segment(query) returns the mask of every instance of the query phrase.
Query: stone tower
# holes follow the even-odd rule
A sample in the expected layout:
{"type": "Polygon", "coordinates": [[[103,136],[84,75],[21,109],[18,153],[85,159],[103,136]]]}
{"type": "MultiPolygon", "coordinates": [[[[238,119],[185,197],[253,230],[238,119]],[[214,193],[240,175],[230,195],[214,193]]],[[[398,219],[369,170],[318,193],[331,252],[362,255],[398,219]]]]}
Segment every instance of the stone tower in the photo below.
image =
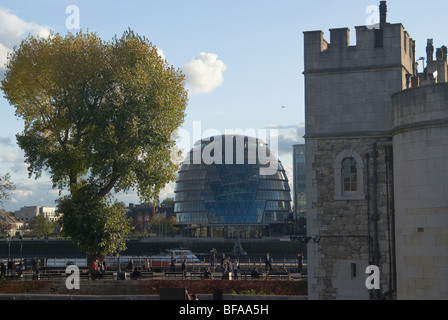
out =
{"type": "MultiPolygon", "coordinates": [[[[402,174],[413,174],[407,170],[416,170],[408,163],[404,173],[397,174],[395,160],[407,162],[395,152],[401,148],[401,131],[397,131],[398,121],[409,121],[405,127],[412,131],[414,119],[401,120],[402,96],[394,94],[418,85],[419,81],[415,59],[415,43],[401,24],[391,24],[386,21],[386,1],[380,1],[380,23],[377,27],[362,26],[356,27],[356,45],[350,45],[348,28],[330,29],[330,43],[324,39],[322,31],[304,32],[306,153],[307,234],[312,238],[308,243],[309,299],[368,299],[395,298],[397,294],[397,281],[401,260],[397,262],[397,256],[405,260],[398,248],[396,230],[400,231],[400,241],[407,241],[402,236],[403,229],[397,228],[394,186],[402,182],[402,174]],[[380,288],[371,290],[366,289],[366,268],[369,264],[380,268],[380,288]]],[[[445,120],[448,116],[442,112],[439,116],[445,120]]],[[[413,109],[418,110],[420,100],[413,109]]],[[[446,68],[446,61],[439,64],[446,68]]],[[[418,96],[421,88],[415,88],[418,96]]],[[[441,104],[439,96],[437,106],[441,104]]]]}

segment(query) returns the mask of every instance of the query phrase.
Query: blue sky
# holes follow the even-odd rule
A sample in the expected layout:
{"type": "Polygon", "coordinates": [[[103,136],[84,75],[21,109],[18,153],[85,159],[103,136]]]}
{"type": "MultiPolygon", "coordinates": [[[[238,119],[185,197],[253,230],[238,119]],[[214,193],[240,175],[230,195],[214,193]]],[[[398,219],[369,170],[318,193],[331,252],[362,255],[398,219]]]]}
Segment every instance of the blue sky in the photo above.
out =
{"type": "MultiPolygon", "coordinates": [[[[303,143],[304,124],[303,59],[303,31],[323,30],[328,41],[329,28],[348,27],[352,30],[351,43],[356,44],[355,26],[364,25],[373,18],[369,6],[378,7],[379,1],[372,0],[323,1],[278,0],[274,1],[260,0],[163,0],[129,0],[125,1],[85,0],[0,0],[0,72],[5,59],[5,52],[10,50],[30,33],[44,35],[51,30],[63,34],[79,30],[68,30],[66,22],[72,15],[66,12],[67,6],[74,5],[79,9],[80,29],[96,32],[104,39],[108,40],[129,28],[151,40],[163,53],[168,62],[186,73],[190,92],[187,114],[183,128],[191,134],[191,139],[181,148],[193,143],[193,123],[201,123],[201,135],[210,130],[223,133],[227,130],[249,130],[278,129],[280,147],[277,154],[287,170],[288,177],[292,181],[292,144],[303,143]]],[[[37,180],[28,177],[23,155],[15,143],[15,134],[22,131],[23,123],[14,116],[14,111],[1,94],[0,99],[0,174],[10,172],[17,189],[11,201],[3,207],[10,212],[29,205],[54,206],[54,200],[58,198],[58,190],[52,190],[47,175],[37,180]]],[[[417,44],[417,56],[425,56],[426,39],[433,38],[435,47],[448,46],[448,35],[445,21],[448,10],[448,4],[445,0],[421,1],[388,0],[388,22],[403,24],[417,44]]],[[[118,199],[127,202],[139,203],[138,198],[133,193],[126,195],[118,195],[118,199]]],[[[173,183],[160,195],[161,199],[173,195],[173,183]]]]}

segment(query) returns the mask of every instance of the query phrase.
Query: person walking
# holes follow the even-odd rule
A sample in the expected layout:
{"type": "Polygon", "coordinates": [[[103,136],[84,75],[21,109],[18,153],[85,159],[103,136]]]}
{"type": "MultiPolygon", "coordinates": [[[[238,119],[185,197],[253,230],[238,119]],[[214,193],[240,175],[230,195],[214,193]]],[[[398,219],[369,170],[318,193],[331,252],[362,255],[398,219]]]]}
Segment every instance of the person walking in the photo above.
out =
{"type": "Polygon", "coordinates": [[[23,266],[22,262],[20,262],[16,270],[18,277],[21,278],[22,276],[23,270],[23,266]]]}
{"type": "Polygon", "coordinates": [[[171,253],[171,262],[170,271],[173,272],[175,271],[175,264],[176,260],[173,253],[171,253]]]}
{"type": "Polygon", "coordinates": [[[92,270],[91,279],[94,280],[98,278],[99,278],[99,263],[98,259],[94,259],[91,266],[92,270]]]}
{"type": "Polygon", "coordinates": [[[231,271],[231,266],[229,262],[229,258],[224,258],[222,262],[222,280],[227,280],[229,279],[229,275],[231,271]]]}
{"type": "Polygon", "coordinates": [[[226,278],[229,280],[231,279],[231,275],[233,275],[233,266],[231,261],[230,256],[226,258],[227,272],[226,278]]]}
{"type": "Polygon", "coordinates": [[[181,266],[182,270],[181,268],[183,274],[183,278],[185,278],[187,274],[187,260],[185,257],[182,262],[182,268],[181,266]]]}
{"type": "Polygon", "coordinates": [[[2,279],[6,274],[6,267],[4,263],[3,262],[2,260],[0,263],[0,279],[2,279]]]}
{"type": "Polygon", "coordinates": [[[298,273],[300,273],[301,275],[303,268],[303,254],[301,253],[299,253],[297,258],[298,266],[298,273]]]}
{"type": "Polygon", "coordinates": [[[144,266],[144,270],[150,271],[151,267],[150,268],[150,263],[149,259],[146,259],[145,262],[144,266]]]}
{"type": "Polygon", "coordinates": [[[98,273],[100,274],[104,274],[106,270],[105,267],[105,263],[103,262],[104,263],[97,262],[98,266],[98,273]]]}
{"type": "Polygon", "coordinates": [[[226,261],[226,257],[224,253],[223,253],[221,258],[221,262],[220,265],[221,263],[221,268],[225,269],[224,268],[224,265],[226,261]]]}
{"type": "Polygon", "coordinates": [[[238,280],[238,273],[240,268],[238,260],[235,258],[233,262],[232,268],[233,272],[233,279],[238,280]]]}
{"type": "Polygon", "coordinates": [[[39,270],[40,264],[40,260],[38,257],[35,259],[33,259],[33,267],[32,265],[33,271],[35,272],[35,276],[34,274],[33,279],[38,279],[39,277],[39,270]]]}
{"type": "Polygon", "coordinates": [[[92,271],[95,272],[98,270],[98,265],[97,261],[99,260],[93,260],[92,265],[92,271]]]}
{"type": "Polygon", "coordinates": [[[12,275],[13,262],[11,258],[9,261],[8,259],[7,266],[7,273],[8,277],[10,275],[12,275]]]}
{"type": "Polygon", "coordinates": [[[217,250],[215,248],[212,248],[211,252],[210,250],[210,266],[213,270],[215,269],[216,259],[217,250]]]}
{"type": "Polygon", "coordinates": [[[265,269],[268,274],[269,272],[269,270],[270,272],[272,268],[273,258],[271,257],[269,252],[268,251],[265,257],[265,269]]]}
{"type": "Polygon", "coordinates": [[[134,268],[134,263],[133,259],[130,259],[127,265],[127,268],[126,269],[132,272],[134,268]]]}

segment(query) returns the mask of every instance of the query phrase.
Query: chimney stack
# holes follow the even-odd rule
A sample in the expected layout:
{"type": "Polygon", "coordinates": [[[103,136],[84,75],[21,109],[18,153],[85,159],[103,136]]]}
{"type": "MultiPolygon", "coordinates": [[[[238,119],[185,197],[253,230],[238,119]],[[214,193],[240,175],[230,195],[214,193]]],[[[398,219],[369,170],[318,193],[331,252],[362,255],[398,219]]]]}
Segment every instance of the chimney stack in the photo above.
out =
{"type": "Polygon", "coordinates": [[[427,62],[431,62],[435,59],[433,59],[434,53],[433,39],[428,39],[427,42],[426,52],[427,54],[427,62]]]}
{"type": "Polygon", "coordinates": [[[382,24],[387,22],[387,1],[380,1],[379,11],[380,13],[380,23],[382,24]]]}

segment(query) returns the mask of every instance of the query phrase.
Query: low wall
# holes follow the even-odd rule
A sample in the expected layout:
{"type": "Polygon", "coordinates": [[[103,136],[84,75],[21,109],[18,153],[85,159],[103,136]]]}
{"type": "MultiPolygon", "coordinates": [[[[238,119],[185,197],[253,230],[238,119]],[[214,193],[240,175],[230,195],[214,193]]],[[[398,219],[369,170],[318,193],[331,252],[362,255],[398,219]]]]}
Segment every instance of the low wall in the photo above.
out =
{"type": "Polygon", "coordinates": [[[89,280],[80,280],[80,289],[68,289],[64,280],[49,281],[48,285],[39,293],[45,294],[72,295],[144,295],[148,295],[148,290],[146,286],[142,286],[135,281],[102,280],[97,280],[93,281],[89,280]]]}
{"type": "MultiPolygon", "coordinates": [[[[141,255],[156,254],[167,249],[179,247],[187,248],[191,250],[195,253],[201,253],[208,254],[212,248],[216,248],[220,252],[228,253],[232,251],[234,245],[235,239],[219,239],[211,238],[203,239],[181,238],[149,238],[145,239],[132,239],[127,242],[127,250],[120,252],[124,255],[141,255]]],[[[22,242],[22,253],[20,248],[20,242],[16,240],[11,241],[9,250],[12,258],[19,258],[21,253],[23,257],[73,257],[86,258],[85,252],[80,251],[71,240],[33,240],[27,239],[22,242]]],[[[300,252],[306,254],[306,244],[301,242],[280,241],[279,239],[246,239],[241,241],[242,247],[251,256],[263,256],[266,252],[270,252],[272,256],[286,257],[291,256],[295,256],[300,252]]],[[[8,257],[8,245],[6,240],[0,240],[0,258],[8,257]]]]}

